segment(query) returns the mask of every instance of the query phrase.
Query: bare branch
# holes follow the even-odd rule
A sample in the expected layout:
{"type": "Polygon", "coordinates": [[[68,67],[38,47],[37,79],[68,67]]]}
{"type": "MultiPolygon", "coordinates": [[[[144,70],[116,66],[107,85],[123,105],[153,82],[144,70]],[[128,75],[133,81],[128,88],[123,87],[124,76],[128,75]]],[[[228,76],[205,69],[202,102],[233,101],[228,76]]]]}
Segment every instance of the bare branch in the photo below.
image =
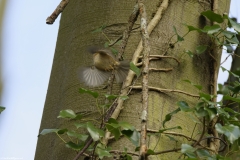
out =
{"type": "Polygon", "coordinates": [[[46,24],[53,24],[54,22],[61,12],[63,12],[64,8],[66,7],[69,2],[69,0],[62,0],[55,10],[54,11],[46,20],[46,24]]]}
{"type": "MultiPolygon", "coordinates": [[[[199,98],[201,96],[192,94],[179,90],[169,89],[158,88],[149,86],[149,90],[155,91],[163,93],[168,92],[174,92],[183,94],[193,97],[199,98]]],[[[142,90],[142,87],[140,86],[132,86],[132,89],[138,89],[142,90]]]]}

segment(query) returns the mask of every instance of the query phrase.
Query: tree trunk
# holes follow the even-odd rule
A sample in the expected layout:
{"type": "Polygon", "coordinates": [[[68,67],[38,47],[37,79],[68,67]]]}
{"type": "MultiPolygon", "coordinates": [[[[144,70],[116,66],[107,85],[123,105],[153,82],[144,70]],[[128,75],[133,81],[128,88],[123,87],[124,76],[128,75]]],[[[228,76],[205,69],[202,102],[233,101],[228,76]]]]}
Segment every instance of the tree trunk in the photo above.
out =
{"type": "MultiPolygon", "coordinates": [[[[88,119],[98,118],[99,116],[95,104],[95,100],[91,96],[83,94],[79,94],[79,87],[89,88],[80,83],[77,74],[79,66],[92,66],[92,57],[87,51],[88,46],[104,46],[104,43],[108,41],[102,33],[91,33],[96,29],[102,26],[107,26],[102,30],[109,39],[114,40],[121,36],[127,25],[128,19],[134,8],[135,1],[127,1],[123,2],[115,0],[103,1],[94,0],[90,1],[79,0],[69,2],[62,15],[50,80],[40,130],[51,128],[62,128],[75,129],[73,122],[57,118],[60,110],[71,109],[76,112],[89,113],[88,119]]],[[[204,11],[212,9],[212,5],[207,1],[200,2],[196,0],[171,0],[168,5],[161,19],[151,34],[149,40],[151,50],[150,55],[164,55],[173,57],[177,59],[165,58],[150,61],[150,68],[163,69],[170,69],[170,71],[163,72],[159,71],[149,71],[149,83],[148,116],[147,121],[149,130],[158,130],[163,129],[162,125],[165,115],[176,109],[178,101],[185,101],[191,106],[195,105],[198,100],[196,97],[178,92],[159,92],[151,90],[151,87],[178,90],[194,95],[198,95],[198,89],[181,80],[189,80],[193,83],[203,86],[202,92],[211,93],[212,60],[208,52],[190,58],[184,51],[188,50],[195,52],[197,45],[209,45],[210,39],[205,35],[195,32],[189,33],[184,39],[184,41],[175,43],[177,40],[173,27],[175,26],[178,34],[181,36],[188,32],[188,28],[182,24],[190,25],[201,28],[205,26],[208,22],[200,13],[204,11]]],[[[55,160],[72,159],[76,156],[76,152],[70,149],[65,147],[64,143],[54,134],[39,137],[35,156],[35,160],[55,160]]],[[[141,90],[133,89],[130,94],[128,100],[124,101],[123,107],[118,118],[119,121],[125,121],[135,126],[138,131],[141,127],[141,119],[140,121],[142,107],[141,90]]],[[[190,114],[180,112],[165,124],[167,128],[181,126],[183,130],[172,130],[175,132],[184,134],[195,139],[201,136],[197,133],[202,131],[202,126],[197,124],[193,121],[190,114]]],[[[166,135],[162,134],[159,136],[148,136],[148,148],[157,152],[179,148],[182,143],[190,143],[185,139],[178,136],[174,137],[178,142],[170,140],[166,135]]],[[[141,34],[139,28],[132,31],[125,51],[124,58],[130,60],[141,38],[141,34]]],[[[112,148],[123,151],[125,146],[129,152],[134,152],[135,148],[127,138],[121,138],[117,141],[110,141],[109,144],[112,148]]],[[[152,19],[163,0],[146,1],[146,9],[148,21],[152,19]]],[[[150,156],[150,159],[177,159],[181,153],[179,152],[171,152],[163,154],[150,156]]],[[[218,9],[219,14],[228,12],[230,2],[223,0],[219,0],[218,9]]],[[[105,100],[103,94],[107,94],[107,90],[101,87],[89,89],[99,92],[102,95],[98,103],[103,105],[105,100]]],[[[121,85],[114,83],[113,90],[113,94],[119,94],[121,85]]],[[[141,75],[134,84],[136,86],[141,86],[141,75]]],[[[139,26],[140,20],[138,19],[134,27],[135,28],[139,26]]],[[[118,44],[113,47],[118,49],[118,44]]],[[[67,142],[69,137],[64,137],[67,142]]]]}

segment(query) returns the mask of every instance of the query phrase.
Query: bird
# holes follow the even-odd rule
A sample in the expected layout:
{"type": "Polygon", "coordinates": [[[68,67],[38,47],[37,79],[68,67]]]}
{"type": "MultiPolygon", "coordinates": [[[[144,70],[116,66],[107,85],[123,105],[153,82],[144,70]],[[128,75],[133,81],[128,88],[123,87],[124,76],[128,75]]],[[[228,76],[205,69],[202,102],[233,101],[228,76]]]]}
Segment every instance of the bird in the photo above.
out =
{"type": "Polygon", "coordinates": [[[87,50],[91,53],[93,57],[93,65],[88,67],[80,67],[78,74],[81,83],[82,81],[86,86],[93,87],[97,87],[101,85],[107,80],[108,80],[111,75],[112,71],[114,73],[116,80],[117,83],[122,83],[125,79],[128,73],[129,69],[130,66],[129,61],[126,60],[120,61],[115,57],[111,50],[107,49],[103,49],[96,47],[91,47],[87,50]]]}

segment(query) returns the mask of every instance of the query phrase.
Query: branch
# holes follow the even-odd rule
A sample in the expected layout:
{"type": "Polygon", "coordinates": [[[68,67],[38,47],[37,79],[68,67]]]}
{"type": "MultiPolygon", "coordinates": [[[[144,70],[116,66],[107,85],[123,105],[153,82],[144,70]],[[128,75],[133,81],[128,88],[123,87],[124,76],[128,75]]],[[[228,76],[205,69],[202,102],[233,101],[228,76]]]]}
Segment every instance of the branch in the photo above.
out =
{"type": "MultiPolygon", "coordinates": [[[[154,17],[150,22],[148,25],[148,32],[150,35],[152,31],[159,22],[162,17],[162,15],[164,11],[168,6],[169,0],[164,0],[158,10],[154,17]]],[[[126,78],[125,82],[124,82],[122,87],[120,96],[124,96],[128,95],[129,89],[129,87],[131,84],[135,75],[136,74],[132,71],[129,71],[128,75],[126,78]]],[[[142,45],[142,41],[140,41],[136,50],[135,51],[133,55],[132,61],[135,65],[138,62],[139,58],[138,58],[140,55],[143,49],[142,45]]],[[[117,119],[118,116],[123,108],[122,107],[124,100],[123,100],[120,98],[119,97],[117,103],[118,105],[115,110],[113,114],[112,113],[112,118],[117,119]]],[[[107,142],[108,137],[110,137],[110,132],[107,132],[106,136],[105,134],[105,138],[106,138],[104,143],[108,143],[107,142]]]]}
{"type": "Polygon", "coordinates": [[[54,11],[46,20],[46,24],[53,24],[54,22],[61,12],[63,12],[64,8],[66,7],[70,0],[62,0],[55,10],[54,11]]]}
{"type": "MultiPolygon", "coordinates": [[[[161,93],[168,92],[173,92],[180,93],[193,97],[199,98],[201,96],[192,94],[179,90],[169,89],[158,88],[149,86],[149,88],[148,86],[149,90],[156,91],[161,93]]],[[[130,87],[133,89],[137,89],[142,90],[142,87],[140,86],[134,86],[130,87]]]]}
{"type": "Polygon", "coordinates": [[[166,72],[174,70],[172,69],[174,68],[159,68],[161,69],[155,68],[149,68],[150,71],[157,71],[166,72]]]}
{"type": "MultiPolygon", "coordinates": [[[[157,55],[149,55],[150,59],[151,60],[155,59],[158,58],[156,59],[167,58],[174,59],[178,64],[179,66],[180,62],[177,58],[171,56],[157,55]]],[[[139,56],[139,58],[142,58],[142,56],[139,56]]]]}
{"type": "Polygon", "coordinates": [[[141,124],[140,143],[140,148],[139,159],[142,160],[146,160],[147,158],[147,124],[148,104],[148,86],[149,66],[149,58],[150,50],[149,39],[149,35],[147,29],[147,17],[146,13],[145,6],[143,3],[143,0],[138,0],[138,3],[141,20],[141,27],[143,47],[143,63],[142,78],[143,76],[142,83],[142,109],[141,124]]]}

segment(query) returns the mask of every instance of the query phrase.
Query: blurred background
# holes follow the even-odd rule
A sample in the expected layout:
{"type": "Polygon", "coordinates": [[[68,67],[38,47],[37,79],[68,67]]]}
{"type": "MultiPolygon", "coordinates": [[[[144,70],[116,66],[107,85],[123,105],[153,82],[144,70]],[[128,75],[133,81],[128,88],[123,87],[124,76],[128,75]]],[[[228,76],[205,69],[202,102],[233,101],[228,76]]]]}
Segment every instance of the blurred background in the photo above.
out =
{"type": "MultiPolygon", "coordinates": [[[[60,17],[57,19],[53,25],[46,25],[45,22],[46,18],[51,14],[59,3],[60,0],[49,1],[45,0],[38,1],[20,0],[0,0],[0,84],[0,106],[7,107],[0,115],[0,159],[8,159],[15,160],[19,159],[28,160],[33,160],[34,156],[43,108],[47,91],[55,47],[60,17]]],[[[230,17],[235,17],[239,20],[238,8],[240,5],[240,0],[231,0],[230,17]]],[[[227,80],[228,74],[227,72],[220,72],[219,83],[223,83],[227,80]]],[[[231,55],[223,65],[225,68],[230,69],[231,65],[231,55]]],[[[227,54],[223,52],[222,61],[226,59],[227,54]]]]}

